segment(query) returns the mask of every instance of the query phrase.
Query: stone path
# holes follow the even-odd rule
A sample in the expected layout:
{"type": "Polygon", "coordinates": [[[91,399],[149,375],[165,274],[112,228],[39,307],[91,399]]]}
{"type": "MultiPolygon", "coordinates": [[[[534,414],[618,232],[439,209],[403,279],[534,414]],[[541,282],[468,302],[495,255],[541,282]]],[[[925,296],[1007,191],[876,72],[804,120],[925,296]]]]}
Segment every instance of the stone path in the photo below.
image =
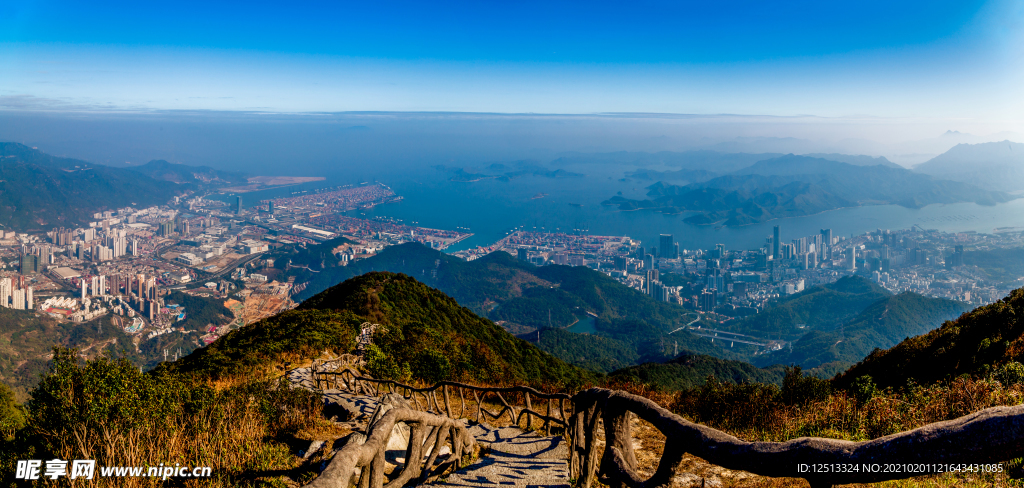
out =
{"type": "Polygon", "coordinates": [[[469,430],[487,451],[473,464],[448,476],[445,480],[436,482],[425,486],[458,486],[479,488],[508,486],[525,487],[551,487],[568,488],[568,449],[562,437],[545,437],[516,428],[491,428],[484,423],[470,426],[469,430]]]}
{"type": "MultiPolygon", "coordinates": [[[[568,471],[568,448],[562,436],[546,437],[514,427],[494,428],[484,423],[479,424],[466,421],[468,430],[481,446],[481,456],[475,463],[454,473],[443,479],[423,486],[484,488],[491,487],[524,487],[569,488],[568,471]]],[[[365,424],[378,406],[378,398],[352,394],[339,390],[323,390],[325,405],[325,415],[365,430],[365,424]]],[[[303,388],[314,389],[308,368],[300,368],[289,372],[288,377],[292,384],[303,388]]]]}

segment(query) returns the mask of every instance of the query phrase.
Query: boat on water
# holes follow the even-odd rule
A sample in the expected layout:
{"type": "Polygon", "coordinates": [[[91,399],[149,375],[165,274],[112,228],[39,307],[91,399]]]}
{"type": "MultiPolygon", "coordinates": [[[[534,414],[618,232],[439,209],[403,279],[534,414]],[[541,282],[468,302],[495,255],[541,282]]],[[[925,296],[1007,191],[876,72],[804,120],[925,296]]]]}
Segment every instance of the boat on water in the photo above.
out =
{"type": "Polygon", "coordinates": [[[570,206],[577,207],[582,207],[583,205],[579,203],[569,203],[570,206]]]}

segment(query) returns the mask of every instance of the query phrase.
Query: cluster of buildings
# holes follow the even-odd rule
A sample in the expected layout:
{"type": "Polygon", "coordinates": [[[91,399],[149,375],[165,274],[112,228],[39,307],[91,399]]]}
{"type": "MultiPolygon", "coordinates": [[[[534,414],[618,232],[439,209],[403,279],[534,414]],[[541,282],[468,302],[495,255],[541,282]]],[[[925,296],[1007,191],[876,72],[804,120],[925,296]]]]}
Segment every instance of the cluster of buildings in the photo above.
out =
{"type": "Polygon", "coordinates": [[[760,311],[782,296],[799,293],[810,287],[831,283],[845,276],[858,275],[871,279],[893,293],[911,291],[927,296],[948,298],[978,305],[994,302],[1007,294],[1017,285],[1001,285],[976,267],[964,262],[965,251],[1021,247],[1024,243],[1024,234],[1015,231],[993,234],[947,233],[916,227],[899,231],[880,230],[850,237],[835,236],[830,228],[811,235],[784,238],[782,226],[775,226],[762,247],[750,250],[728,250],[721,244],[706,250],[682,250],[671,234],[660,235],[657,245],[646,247],[632,238],[515,231],[494,245],[455,253],[468,260],[500,249],[537,265],[553,264],[592,267],[658,300],[677,303],[699,311],[729,315],[743,315],[760,311]]]}
{"type": "Polygon", "coordinates": [[[20,279],[12,280],[11,277],[0,278],[0,306],[20,310],[32,310],[34,307],[34,290],[32,286],[25,286],[25,279],[20,279]]]}

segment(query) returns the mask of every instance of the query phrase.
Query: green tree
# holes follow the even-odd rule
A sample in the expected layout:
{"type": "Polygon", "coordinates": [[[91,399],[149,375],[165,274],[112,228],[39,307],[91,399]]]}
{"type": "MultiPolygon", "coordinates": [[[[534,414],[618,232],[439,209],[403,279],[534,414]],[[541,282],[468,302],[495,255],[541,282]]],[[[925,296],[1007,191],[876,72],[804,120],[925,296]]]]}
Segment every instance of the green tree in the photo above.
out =
{"type": "Polygon", "coordinates": [[[6,439],[12,437],[15,431],[22,428],[25,424],[25,412],[24,407],[16,402],[12,391],[6,384],[0,383],[0,435],[6,439]]]}
{"type": "Polygon", "coordinates": [[[1024,382],[1024,365],[1016,361],[1012,361],[1001,366],[998,370],[997,377],[1002,384],[1007,387],[1024,382]]]}

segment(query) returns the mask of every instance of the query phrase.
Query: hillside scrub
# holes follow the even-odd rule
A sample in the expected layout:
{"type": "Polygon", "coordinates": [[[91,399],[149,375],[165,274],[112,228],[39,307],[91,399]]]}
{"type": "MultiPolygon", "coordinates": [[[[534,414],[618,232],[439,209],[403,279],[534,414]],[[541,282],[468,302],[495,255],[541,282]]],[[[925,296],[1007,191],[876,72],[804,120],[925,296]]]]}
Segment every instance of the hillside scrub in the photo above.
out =
{"type": "Polygon", "coordinates": [[[738,384],[722,382],[710,377],[703,386],[678,392],[667,406],[673,411],[689,419],[727,432],[750,441],[782,441],[803,436],[836,438],[857,441],[871,439],[917,428],[930,423],[954,419],[992,406],[1010,406],[1024,403],[1024,385],[1017,383],[1005,385],[993,377],[975,378],[964,376],[927,386],[911,383],[902,388],[877,388],[869,377],[844,390],[836,390],[826,381],[803,375],[798,367],[788,371],[782,387],[760,384],[738,384]]]}
{"type": "Polygon", "coordinates": [[[1017,319],[1024,313],[1024,289],[1017,289],[1001,300],[975,309],[925,334],[908,338],[886,350],[877,349],[856,365],[835,379],[835,384],[845,388],[862,375],[870,375],[881,386],[901,387],[911,381],[928,384],[964,375],[987,376],[1005,364],[1024,360],[1024,322],[1017,319]]]}
{"type": "Polygon", "coordinates": [[[286,442],[297,433],[309,428],[320,416],[321,400],[309,391],[292,389],[281,383],[248,381],[217,389],[175,374],[144,373],[127,361],[104,358],[82,362],[74,349],[55,348],[50,369],[33,391],[27,405],[27,421],[0,448],[0,468],[11,477],[18,459],[96,460],[97,474],[91,486],[162,486],[168,482],[155,478],[104,478],[98,476],[99,467],[175,465],[211,467],[213,478],[185,481],[181,486],[252,486],[263,471],[292,469],[295,461],[286,442]]]}

